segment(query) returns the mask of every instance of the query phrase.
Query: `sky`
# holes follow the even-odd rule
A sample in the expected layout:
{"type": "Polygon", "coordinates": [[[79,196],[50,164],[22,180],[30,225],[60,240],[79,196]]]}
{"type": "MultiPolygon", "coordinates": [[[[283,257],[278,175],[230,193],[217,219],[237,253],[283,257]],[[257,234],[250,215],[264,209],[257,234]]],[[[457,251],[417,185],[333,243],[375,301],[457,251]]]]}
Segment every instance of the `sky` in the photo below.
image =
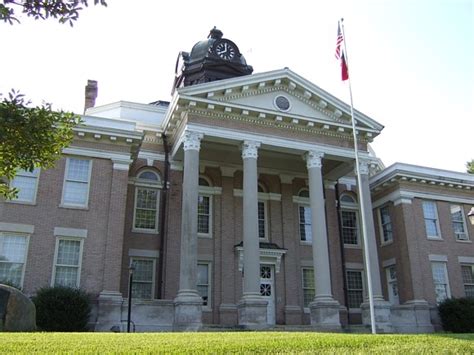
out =
{"type": "Polygon", "coordinates": [[[386,126],[371,146],[387,167],[396,161],[448,170],[466,172],[465,163],[474,157],[474,0],[410,0],[260,1],[203,1],[108,0],[108,7],[90,6],[80,13],[80,19],[72,26],[58,24],[55,20],[39,21],[20,16],[21,25],[0,23],[2,46],[0,58],[0,93],[5,94],[13,88],[20,91],[38,105],[43,101],[52,103],[54,108],[83,113],[84,89],[88,79],[98,80],[99,92],[96,106],[121,100],[146,103],[158,100],[170,101],[176,58],[180,51],[190,51],[195,43],[206,38],[211,28],[215,26],[224,32],[224,37],[234,41],[256,73],[287,67],[349,104],[348,85],[340,80],[340,67],[334,55],[338,19],[344,18],[348,60],[355,108],[386,126]]]}

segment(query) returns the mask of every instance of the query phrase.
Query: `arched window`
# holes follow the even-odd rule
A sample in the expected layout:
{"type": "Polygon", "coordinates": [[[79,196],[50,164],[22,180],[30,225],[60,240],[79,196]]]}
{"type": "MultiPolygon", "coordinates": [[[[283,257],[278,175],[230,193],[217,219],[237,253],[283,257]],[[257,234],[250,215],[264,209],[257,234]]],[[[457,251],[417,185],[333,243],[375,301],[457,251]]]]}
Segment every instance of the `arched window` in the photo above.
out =
{"type": "Polygon", "coordinates": [[[212,213],[212,194],[206,193],[206,189],[212,186],[210,179],[204,176],[199,176],[199,184],[198,209],[198,235],[205,237],[212,237],[211,225],[212,226],[211,220],[212,213]]]}
{"type": "Polygon", "coordinates": [[[160,176],[155,172],[150,170],[146,170],[138,173],[135,185],[135,203],[134,207],[133,230],[135,231],[149,233],[158,233],[158,211],[161,182],[160,176]]]}
{"type": "MultiPolygon", "coordinates": [[[[299,214],[299,228],[300,240],[304,242],[312,242],[312,236],[311,223],[312,225],[311,216],[311,207],[307,204],[301,204],[298,206],[299,214]]],[[[306,188],[304,188],[299,191],[298,196],[305,198],[309,198],[309,190],[306,188]]]]}
{"type": "Polygon", "coordinates": [[[355,197],[348,193],[343,193],[340,198],[341,208],[341,225],[342,235],[343,241],[345,246],[360,246],[359,233],[359,225],[358,208],[357,203],[355,197]]]}

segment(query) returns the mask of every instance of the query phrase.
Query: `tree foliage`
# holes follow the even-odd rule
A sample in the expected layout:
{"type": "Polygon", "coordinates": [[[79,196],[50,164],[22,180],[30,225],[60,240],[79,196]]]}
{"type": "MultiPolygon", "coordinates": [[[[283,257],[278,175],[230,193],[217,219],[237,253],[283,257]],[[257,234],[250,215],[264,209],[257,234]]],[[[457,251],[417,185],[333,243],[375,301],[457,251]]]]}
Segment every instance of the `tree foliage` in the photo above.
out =
{"type": "Polygon", "coordinates": [[[469,163],[469,160],[466,164],[467,172],[470,174],[474,174],[474,159],[472,159],[469,163]]]}
{"type": "Polygon", "coordinates": [[[48,168],[53,166],[55,162],[60,156],[62,149],[69,145],[73,138],[72,128],[80,123],[80,117],[72,113],[62,111],[53,111],[50,104],[45,103],[41,106],[31,107],[31,103],[25,100],[24,95],[12,90],[7,97],[0,101],[0,169],[0,196],[7,198],[14,198],[17,191],[8,185],[8,181],[15,177],[17,169],[23,169],[31,172],[35,167],[48,168]]]}
{"type": "MultiPolygon", "coordinates": [[[[80,10],[83,10],[83,6],[87,7],[89,0],[17,0],[3,0],[3,4],[0,2],[0,20],[12,24],[20,22],[17,17],[15,10],[19,10],[22,13],[37,20],[38,19],[44,20],[50,18],[56,19],[61,23],[69,23],[72,27],[74,22],[78,19],[80,10]]],[[[106,0],[94,0],[94,5],[99,4],[103,6],[107,6],[106,0]]]]}

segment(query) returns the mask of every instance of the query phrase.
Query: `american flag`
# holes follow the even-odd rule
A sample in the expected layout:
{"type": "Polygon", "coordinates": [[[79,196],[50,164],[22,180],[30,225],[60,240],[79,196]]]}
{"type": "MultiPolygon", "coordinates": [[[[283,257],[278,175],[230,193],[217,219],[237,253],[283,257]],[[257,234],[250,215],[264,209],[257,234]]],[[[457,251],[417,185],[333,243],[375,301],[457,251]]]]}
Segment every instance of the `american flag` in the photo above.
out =
{"type": "Polygon", "coordinates": [[[341,57],[341,45],[344,39],[343,36],[340,25],[339,21],[338,23],[338,26],[337,37],[335,55],[336,59],[340,59],[341,57]]]}

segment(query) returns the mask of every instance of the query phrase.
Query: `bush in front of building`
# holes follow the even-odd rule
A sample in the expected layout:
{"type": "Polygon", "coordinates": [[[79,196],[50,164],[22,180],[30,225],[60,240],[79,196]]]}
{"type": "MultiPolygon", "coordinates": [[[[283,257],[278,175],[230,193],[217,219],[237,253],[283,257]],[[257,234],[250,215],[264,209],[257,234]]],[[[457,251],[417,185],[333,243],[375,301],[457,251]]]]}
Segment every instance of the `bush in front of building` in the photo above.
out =
{"type": "Polygon", "coordinates": [[[455,333],[470,333],[474,332],[474,298],[453,298],[451,299],[447,299],[441,303],[438,307],[439,314],[441,319],[442,326],[445,331],[449,331],[455,333]]]}
{"type": "Polygon", "coordinates": [[[88,331],[87,326],[91,310],[89,297],[85,291],[79,289],[61,286],[54,287],[45,287],[38,290],[37,295],[33,298],[36,308],[37,325],[40,330],[46,331],[73,332],[88,331]]]}

